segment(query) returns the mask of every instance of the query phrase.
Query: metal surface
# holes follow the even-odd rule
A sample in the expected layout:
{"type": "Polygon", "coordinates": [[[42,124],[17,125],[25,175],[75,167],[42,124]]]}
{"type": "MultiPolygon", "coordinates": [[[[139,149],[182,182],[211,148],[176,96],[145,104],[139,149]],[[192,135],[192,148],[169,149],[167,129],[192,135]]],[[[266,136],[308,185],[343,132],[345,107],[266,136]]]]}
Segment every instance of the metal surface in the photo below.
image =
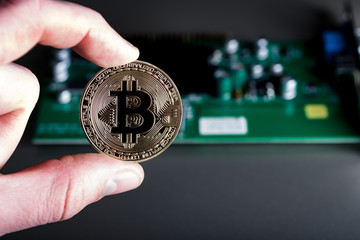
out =
{"type": "Polygon", "coordinates": [[[178,133],[181,122],[182,112],[182,107],[180,95],[175,85],[169,76],[160,69],[153,65],[142,61],[137,61],[120,66],[104,69],[98,72],[90,81],[86,86],[80,102],[80,119],[85,135],[93,147],[99,152],[120,160],[139,162],[151,159],[163,152],[173,141],[178,133]]]}

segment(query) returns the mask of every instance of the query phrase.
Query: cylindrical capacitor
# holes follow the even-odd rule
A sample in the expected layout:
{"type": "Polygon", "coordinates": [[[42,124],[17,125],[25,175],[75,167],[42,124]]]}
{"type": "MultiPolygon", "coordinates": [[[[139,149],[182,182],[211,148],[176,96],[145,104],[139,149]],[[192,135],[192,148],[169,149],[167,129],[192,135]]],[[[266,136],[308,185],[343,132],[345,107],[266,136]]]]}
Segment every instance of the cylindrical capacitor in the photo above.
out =
{"type": "Polygon", "coordinates": [[[272,82],[267,82],[265,85],[266,94],[265,95],[265,99],[270,100],[271,100],[275,99],[276,95],[275,94],[275,90],[274,86],[272,82]]]}
{"type": "Polygon", "coordinates": [[[56,61],[65,61],[69,63],[70,63],[71,59],[71,50],[69,49],[59,49],[55,51],[54,57],[56,61]]]}
{"type": "Polygon", "coordinates": [[[237,53],[239,49],[239,45],[240,45],[238,40],[234,39],[229,39],[231,40],[226,41],[225,46],[225,52],[230,55],[235,54],[237,53]]]}
{"type": "Polygon", "coordinates": [[[69,104],[67,103],[71,102],[72,96],[72,94],[70,90],[65,90],[67,89],[60,91],[57,96],[57,102],[63,104],[69,104]]]}
{"type": "Polygon", "coordinates": [[[52,68],[53,72],[53,78],[54,82],[65,82],[69,77],[69,73],[68,71],[69,65],[67,62],[63,61],[59,61],[54,63],[52,68]]]}
{"type": "Polygon", "coordinates": [[[269,55],[268,42],[266,38],[259,38],[256,42],[256,55],[259,60],[263,60],[267,59],[269,55]]]}
{"type": "Polygon", "coordinates": [[[297,95],[297,81],[293,78],[287,75],[284,75],[280,80],[280,94],[282,98],[286,100],[290,100],[294,99],[297,95]]]}
{"type": "Polygon", "coordinates": [[[220,99],[224,101],[227,101],[231,100],[232,92],[233,89],[232,84],[233,86],[231,78],[228,72],[222,69],[217,69],[214,74],[214,76],[217,82],[217,94],[220,99]]]}
{"type": "Polygon", "coordinates": [[[231,39],[227,41],[226,42],[224,48],[226,55],[227,60],[231,62],[239,60],[238,59],[238,53],[240,46],[239,41],[235,39],[231,39]]]}
{"type": "Polygon", "coordinates": [[[62,50],[58,50],[55,52],[54,59],[52,68],[53,76],[53,81],[56,82],[65,82],[69,77],[69,72],[68,72],[71,62],[71,50],[69,49],[60,49],[62,50]]]}
{"type": "Polygon", "coordinates": [[[273,76],[278,77],[276,76],[281,76],[284,72],[284,68],[282,64],[278,63],[271,65],[270,71],[273,76]]]}
{"type": "Polygon", "coordinates": [[[260,64],[256,64],[251,66],[251,77],[254,79],[258,79],[262,77],[263,77],[264,73],[264,67],[260,64]]]}
{"type": "Polygon", "coordinates": [[[210,65],[215,66],[219,66],[223,59],[223,54],[221,50],[218,49],[217,48],[209,58],[209,60],[208,60],[210,65]]]}

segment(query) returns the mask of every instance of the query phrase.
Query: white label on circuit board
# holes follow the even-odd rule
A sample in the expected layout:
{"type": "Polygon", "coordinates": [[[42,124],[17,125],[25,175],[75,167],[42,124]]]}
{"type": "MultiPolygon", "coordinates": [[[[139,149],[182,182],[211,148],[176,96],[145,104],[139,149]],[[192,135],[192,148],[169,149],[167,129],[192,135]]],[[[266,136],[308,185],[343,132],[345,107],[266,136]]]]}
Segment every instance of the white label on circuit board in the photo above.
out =
{"type": "Polygon", "coordinates": [[[248,132],[248,128],[247,119],[244,117],[203,117],[199,119],[199,131],[200,135],[246,135],[248,132]]]}

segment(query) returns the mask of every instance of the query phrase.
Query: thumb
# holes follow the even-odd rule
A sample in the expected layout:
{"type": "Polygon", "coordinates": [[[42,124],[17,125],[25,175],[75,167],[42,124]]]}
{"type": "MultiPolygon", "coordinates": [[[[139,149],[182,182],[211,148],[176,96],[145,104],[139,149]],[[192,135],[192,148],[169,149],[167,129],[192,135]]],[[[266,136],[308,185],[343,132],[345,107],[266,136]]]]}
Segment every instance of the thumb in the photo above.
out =
{"type": "Polygon", "coordinates": [[[69,219],[89,204],[99,200],[104,196],[124,192],[135,188],[139,186],[143,180],[144,175],[142,167],[139,164],[119,161],[99,154],[79,154],[66,156],[55,160],[50,160],[28,169],[13,174],[5,175],[0,175],[0,236],[8,233],[43,224],[69,219]]]}

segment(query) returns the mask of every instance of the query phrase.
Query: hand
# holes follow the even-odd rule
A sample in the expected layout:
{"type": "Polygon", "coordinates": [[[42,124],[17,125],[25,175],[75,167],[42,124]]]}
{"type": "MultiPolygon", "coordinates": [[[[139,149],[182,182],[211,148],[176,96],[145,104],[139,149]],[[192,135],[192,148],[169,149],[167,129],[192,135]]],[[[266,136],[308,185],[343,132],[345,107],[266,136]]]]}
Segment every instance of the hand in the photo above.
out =
{"type": "MultiPolygon", "coordinates": [[[[104,67],[119,65],[138,59],[138,49],[129,44],[114,31],[99,14],[87,8],[67,2],[25,0],[9,1],[0,1],[0,143],[0,169],[6,163],[20,140],[29,117],[37,100],[39,92],[39,86],[36,77],[27,69],[11,62],[23,55],[36,44],[50,45],[57,48],[72,48],[81,55],[94,63],[104,67]]],[[[47,161],[31,168],[16,173],[5,175],[0,174],[0,236],[10,232],[48,223],[69,219],[89,204],[98,200],[104,196],[118,193],[133,189],[140,185],[144,176],[143,170],[140,165],[115,160],[99,154],[78,154],[47,161]]]]}

